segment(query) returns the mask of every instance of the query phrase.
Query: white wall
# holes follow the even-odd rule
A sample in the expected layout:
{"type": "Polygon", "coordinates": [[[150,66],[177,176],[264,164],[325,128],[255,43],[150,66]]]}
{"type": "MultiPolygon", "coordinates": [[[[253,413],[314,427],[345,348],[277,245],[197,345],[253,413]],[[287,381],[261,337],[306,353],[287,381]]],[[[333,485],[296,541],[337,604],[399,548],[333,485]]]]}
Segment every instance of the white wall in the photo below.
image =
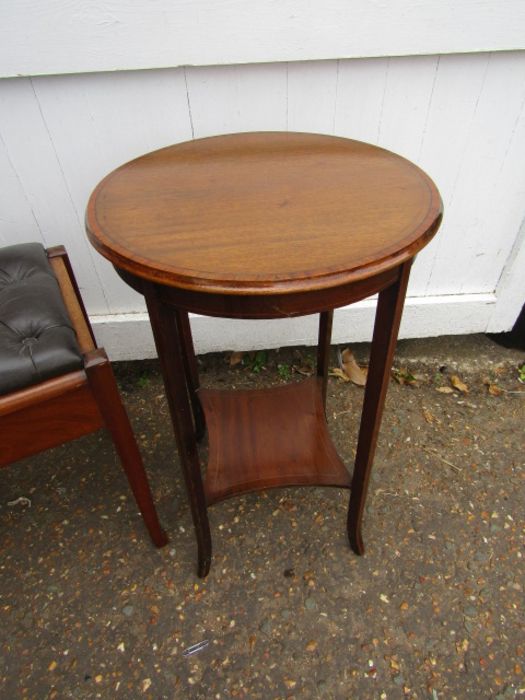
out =
{"type": "Polygon", "coordinates": [[[525,33],[525,3],[521,0],[120,0],[1,0],[0,5],[0,76],[13,76],[161,68],[188,65],[216,65],[387,56],[421,55],[523,49],[525,33]]]}
{"type": "MultiPolygon", "coordinates": [[[[154,353],[143,301],[117,278],[112,268],[88,245],[83,224],[85,205],[93,186],[111,169],[140,154],[177,141],[214,134],[250,130],[289,130],[331,133],[376,143],[414,160],[432,176],[441,190],[445,207],[445,221],[435,240],[420,254],[413,271],[401,334],[406,337],[510,329],[525,299],[522,277],[525,253],[525,51],[498,52],[210,66],[0,79],[0,244],[40,239],[45,245],[64,243],[68,248],[97,334],[113,358],[146,357],[154,353]]],[[[272,322],[235,322],[198,318],[193,320],[198,350],[265,347],[315,342],[315,319],[272,322]]],[[[336,343],[370,338],[374,302],[369,301],[337,312],[334,335],[336,343]]],[[[503,48],[503,37],[509,43],[517,23],[502,22],[498,3],[465,2],[464,7],[491,7],[495,26],[506,27],[496,48],[503,48]]],[[[414,3],[416,15],[426,6],[452,7],[438,2],[414,3]]],[[[20,2],[11,6],[27,10],[34,3],[20,2]]],[[[34,66],[39,63],[36,49],[31,53],[34,66]]],[[[47,2],[55,11],[63,2],[47,2]]],[[[105,9],[121,4],[104,2],[105,9]]],[[[47,65],[45,50],[40,65],[47,65]]]]}

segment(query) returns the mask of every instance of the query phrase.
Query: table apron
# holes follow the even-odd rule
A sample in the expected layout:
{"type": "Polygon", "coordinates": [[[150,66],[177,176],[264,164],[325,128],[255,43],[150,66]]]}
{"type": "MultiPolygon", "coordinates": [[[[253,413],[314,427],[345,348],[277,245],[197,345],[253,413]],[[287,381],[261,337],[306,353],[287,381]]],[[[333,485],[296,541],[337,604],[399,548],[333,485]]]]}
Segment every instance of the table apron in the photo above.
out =
{"type": "Polygon", "coordinates": [[[147,280],[115,266],[116,271],[123,280],[136,291],[145,296],[155,288],[156,297],[164,303],[188,312],[217,317],[237,319],[262,319],[287,318],[317,313],[344,306],[359,301],[379,292],[397,282],[399,278],[402,266],[400,265],[362,280],[354,281],[331,288],[308,290],[300,292],[281,294],[213,294],[173,287],[147,280]]]}

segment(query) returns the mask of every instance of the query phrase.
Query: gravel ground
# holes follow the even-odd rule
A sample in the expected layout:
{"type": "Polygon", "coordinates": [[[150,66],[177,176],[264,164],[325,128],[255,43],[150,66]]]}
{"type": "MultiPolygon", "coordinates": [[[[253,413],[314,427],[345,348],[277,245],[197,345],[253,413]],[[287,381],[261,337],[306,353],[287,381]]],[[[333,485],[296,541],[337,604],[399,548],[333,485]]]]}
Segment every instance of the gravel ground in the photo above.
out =
{"type": "MultiPolygon", "coordinates": [[[[161,551],[150,544],[108,437],[101,432],[4,469],[0,474],[0,698],[84,698],[211,699],[234,698],[289,699],[506,698],[525,697],[524,571],[525,387],[518,382],[517,366],[525,360],[524,353],[500,348],[483,336],[401,342],[396,360],[396,377],[390,385],[364,525],[366,555],[358,558],[348,547],[345,530],[348,493],[334,489],[280,489],[224,501],[210,509],[214,554],[210,576],[204,581],[197,579],[195,541],[156,362],[129,363],[115,368],[140,444],[162,521],[171,540],[161,551]],[[184,649],[206,640],[201,651],[185,657],[184,649]]],[[[230,367],[227,354],[200,357],[202,383],[212,386],[263,386],[296,379],[313,363],[311,348],[243,356],[242,362],[230,367]]],[[[328,413],[331,435],[346,463],[351,465],[363,389],[334,377],[329,382],[328,413]]],[[[353,348],[358,360],[366,363],[367,345],[353,348]]]]}

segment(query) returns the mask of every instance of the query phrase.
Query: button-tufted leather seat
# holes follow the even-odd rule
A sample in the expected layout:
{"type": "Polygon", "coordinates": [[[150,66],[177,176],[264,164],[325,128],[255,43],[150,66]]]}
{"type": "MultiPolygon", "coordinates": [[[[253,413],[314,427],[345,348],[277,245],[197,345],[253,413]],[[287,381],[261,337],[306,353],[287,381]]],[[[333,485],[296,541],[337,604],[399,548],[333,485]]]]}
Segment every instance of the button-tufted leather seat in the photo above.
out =
{"type": "Polygon", "coordinates": [[[53,273],[43,246],[37,243],[27,243],[0,249],[0,395],[19,389],[82,367],[82,358],[71,322],[66,310],[57,281],[53,273]]]}
{"type": "Polygon", "coordinates": [[[66,253],[62,246],[46,250],[39,242],[0,248],[0,467],[54,446],[105,427],[111,435],[138,505],[153,542],[158,546],[166,545],[167,539],[159,523],[140,454],[107,357],[103,349],[98,348],[66,253]]]}

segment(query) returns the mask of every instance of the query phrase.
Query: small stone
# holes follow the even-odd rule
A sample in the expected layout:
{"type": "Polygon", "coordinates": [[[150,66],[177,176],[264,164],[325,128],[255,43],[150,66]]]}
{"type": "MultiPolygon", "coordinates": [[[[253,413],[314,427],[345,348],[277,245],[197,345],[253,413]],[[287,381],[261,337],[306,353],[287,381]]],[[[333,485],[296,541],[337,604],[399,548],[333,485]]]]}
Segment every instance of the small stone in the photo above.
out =
{"type": "Polygon", "coordinates": [[[477,614],[477,609],[473,606],[466,606],[463,611],[465,616],[470,617],[475,617],[477,614]]]}
{"type": "Polygon", "coordinates": [[[126,605],[122,610],[122,612],[125,616],[129,617],[133,615],[134,610],[134,606],[130,605],[126,605]]]}
{"type": "Polygon", "coordinates": [[[150,678],[147,678],[142,681],[142,691],[145,692],[148,690],[151,685],[152,682],[150,678]]]}
{"type": "Polygon", "coordinates": [[[284,577],[291,578],[293,578],[295,575],[295,570],[292,568],[286,568],[283,573],[284,577]]]}
{"type": "Polygon", "coordinates": [[[402,675],[401,674],[397,674],[399,675],[394,676],[393,680],[396,685],[400,686],[404,685],[405,681],[402,675]]]}
{"type": "Polygon", "coordinates": [[[474,559],[479,562],[483,563],[487,562],[490,558],[490,553],[482,550],[478,550],[474,555],[474,559]]]}
{"type": "Polygon", "coordinates": [[[266,619],[259,627],[260,631],[264,634],[270,636],[272,632],[272,625],[270,621],[266,619]]]}
{"type": "Polygon", "coordinates": [[[468,620],[464,620],[464,626],[469,635],[472,635],[473,633],[476,629],[476,625],[471,621],[467,619],[468,620]]]}
{"type": "Polygon", "coordinates": [[[290,609],[283,609],[281,612],[281,617],[286,620],[290,618],[292,614],[290,609]]]}
{"type": "Polygon", "coordinates": [[[304,602],[305,608],[312,611],[316,609],[317,605],[315,599],[311,597],[307,597],[304,602]]]}

